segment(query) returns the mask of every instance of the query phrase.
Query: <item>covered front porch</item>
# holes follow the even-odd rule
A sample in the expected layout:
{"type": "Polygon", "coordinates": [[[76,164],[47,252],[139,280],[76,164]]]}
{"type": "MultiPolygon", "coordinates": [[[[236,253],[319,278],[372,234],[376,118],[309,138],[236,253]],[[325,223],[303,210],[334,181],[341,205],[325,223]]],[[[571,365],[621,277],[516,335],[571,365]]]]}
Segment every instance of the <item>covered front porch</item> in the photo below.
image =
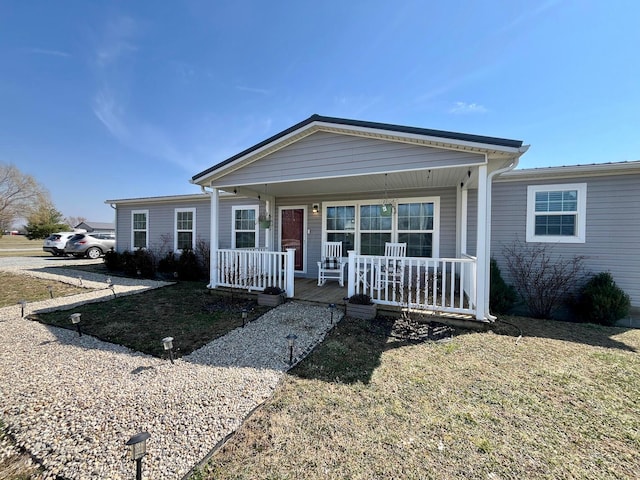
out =
{"type": "MultiPolygon", "coordinates": [[[[488,302],[491,193],[491,182],[494,176],[515,166],[524,150],[518,141],[315,116],[197,175],[192,180],[211,196],[211,257],[210,288],[227,287],[258,291],[270,286],[278,286],[292,298],[298,298],[297,279],[317,281],[326,242],[342,243],[342,255],[329,260],[346,262],[345,291],[342,297],[365,292],[379,305],[469,316],[481,321],[491,320],[488,302]],[[385,243],[405,243],[407,252],[402,258],[385,255],[385,243]],[[228,237],[224,227],[229,219],[232,227],[228,237]]],[[[330,281],[322,287],[316,284],[317,296],[334,283],[330,281]]]]}

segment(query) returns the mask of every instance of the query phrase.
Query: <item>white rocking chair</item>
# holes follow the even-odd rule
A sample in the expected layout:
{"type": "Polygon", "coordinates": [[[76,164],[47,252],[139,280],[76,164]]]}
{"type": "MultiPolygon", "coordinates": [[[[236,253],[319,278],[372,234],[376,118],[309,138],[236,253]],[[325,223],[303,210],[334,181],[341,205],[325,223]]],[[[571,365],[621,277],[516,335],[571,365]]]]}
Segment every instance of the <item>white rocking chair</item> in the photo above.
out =
{"type": "Polygon", "coordinates": [[[397,243],[385,242],[385,257],[393,257],[391,258],[385,258],[384,264],[379,268],[377,276],[376,289],[379,290],[383,289],[389,286],[399,285],[404,274],[404,261],[396,257],[406,257],[406,243],[397,243]]]}
{"type": "Polygon", "coordinates": [[[321,286],[325,284],[326,280],[338,280],[341,287],[344,287],[344,271],[346,264],[342,257],[342,242],[325,242],[323,245],[323,251],[321,259],[318,263],[318,286],[321,286]]]}

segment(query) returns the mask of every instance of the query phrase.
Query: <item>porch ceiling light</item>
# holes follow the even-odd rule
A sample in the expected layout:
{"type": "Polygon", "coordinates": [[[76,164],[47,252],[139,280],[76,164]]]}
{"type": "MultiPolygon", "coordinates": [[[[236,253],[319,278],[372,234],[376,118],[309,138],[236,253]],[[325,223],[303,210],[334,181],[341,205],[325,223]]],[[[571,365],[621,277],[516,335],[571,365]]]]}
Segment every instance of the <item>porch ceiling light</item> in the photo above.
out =
{"type": "Polygon", "coordinates": [[[173,350],[173,337],[166,337],[162,339],[164,350],[168,351],[170,360],[172,364],[174,363],[173,350]]]}
{"type": "Polygon", "coordinates": [[[79,313],[73,313],[69,317],[73,325],[75,325],[77,329],[78,335],[78,336],[82,336],[81,327],[80,328],[81,314],[79,313]]]}

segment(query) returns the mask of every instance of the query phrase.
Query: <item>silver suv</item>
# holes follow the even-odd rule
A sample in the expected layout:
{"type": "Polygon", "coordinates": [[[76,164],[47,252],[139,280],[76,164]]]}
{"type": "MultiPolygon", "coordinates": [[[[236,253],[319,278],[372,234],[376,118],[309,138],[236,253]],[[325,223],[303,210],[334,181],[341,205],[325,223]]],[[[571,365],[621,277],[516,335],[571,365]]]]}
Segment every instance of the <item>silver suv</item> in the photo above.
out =
{"type": "Polygon", "coordinates": [[[95,232],[91,233],[80,233],[73,236],[68,240],[64,249],[64,254],[71,254],[78,258],[85,256],[92,259],[98,258],[111,249],[115,248],[115,234],[111,233],[100,233],[95,232]]]}

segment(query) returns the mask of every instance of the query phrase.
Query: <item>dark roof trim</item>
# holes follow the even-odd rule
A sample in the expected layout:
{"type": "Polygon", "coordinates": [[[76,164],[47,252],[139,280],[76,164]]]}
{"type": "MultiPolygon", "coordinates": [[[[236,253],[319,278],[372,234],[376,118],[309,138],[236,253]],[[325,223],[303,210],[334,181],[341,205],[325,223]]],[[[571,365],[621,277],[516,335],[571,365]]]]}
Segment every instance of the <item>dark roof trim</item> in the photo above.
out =
{"type": "Polygon", "coordinates": [[[322,122],[348,126],[376,129],[404,133],[421,135],[453,140],[486,144],[503,147],[518,148],[522,147],[522,141],[477,135],[421,128],[374,122],[362,121],[340,118],[323,116],[315,114],[305,120],[288,128],[261,142],[193,176],[192,181],[204,176],[244,156],[296,131],[313,122],[322,122]]]}

